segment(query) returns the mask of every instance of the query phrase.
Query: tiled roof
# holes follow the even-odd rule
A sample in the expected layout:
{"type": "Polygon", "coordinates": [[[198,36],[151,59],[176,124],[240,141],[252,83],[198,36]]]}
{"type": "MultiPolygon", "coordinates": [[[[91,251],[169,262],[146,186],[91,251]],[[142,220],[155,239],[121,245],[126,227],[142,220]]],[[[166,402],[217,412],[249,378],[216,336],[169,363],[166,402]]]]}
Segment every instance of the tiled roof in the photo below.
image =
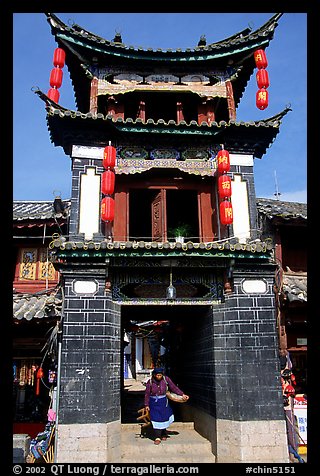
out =
{"type": "Polygon", "coordinates": [[[189,123],[185,121],[177,122],[173,120],[166,122],[162,119],[155,121],[149,118],[145,123],[140,119],[123,119],[119,117],[115,119],[113,115],[86,113],[67,109],[50,100],[42,91],[34,91],[47,105],[47,122],[52,142],[57,146],[62,146],[67,154],[71,154],[71,146],[76,140],[79,145],[91,145],[95,143],[104,143],[106,134],[132,133],[139,134],[174,134],[183,136],[184,140],[193,140],[197,135],[202,139],[215,140],[220,143],[224,143],[229,150],[233,148],[238,152],[253,153],[255,157],[261,158],[278,134],[282,119],[291,109],[287,107],[279,113],[267,119],[247,122],[232,120],[228,121],[213,122],[209,125],[204,121],[200,125],[194,120],[189,123]]]}
{"type": "Polygon", "coordinates": [[[299,272],[295,273],[291,272],[285,272],[283,275],[283,284],[282,289],[288,300],[290,302],[294,301],[307,302],[307,272],[299,272]]]}
{"type": "Polygon", "coordinates": [[[13,294],[13,318],[20,320],[24,319],[29,320],[34,318],[61,317],[62,299],[58,295],[58,291],[56,290],[53,292],[45,292],[34,294],[13,294]]]}
{"type": "Polygon", "coordinates": [[[240,243],[235,239],[231,239],[227,241],[220,241],[204,243],[197,243],[190,241],[183,243],[178,242],[134,241],[117,241],[113,242],[103,241],[97,242],[89,241],[66,241],[60,238],[56,238],[51,244],[52,248],[58,250],[73,254],[85,254],[98,252],[113,254],[130,253],[130,255],[148,252],[154,252],[160,254],[169,254],[173,252],[207,255],[215,255],[224,254],[223,252],[247,255],[253,253],[269,254],[272,249],[271,241],[266,242],[256,241],[252,243],[240,243]]]}
{"type": "Polygon", "coordinates": [[[268,219],[279,218],[286,220],[300,219],[307,220],[307,203],[290,202],[264,198],[258,198],[256,200],[258,212],[267,216],[268,219]]]}
{"type": "Polygon", "coordinates": [[[75,101],[79,110],[87,110],[87,103],[90,92],[90,81],[97,66],[117,71],[122,68],[122,63],[127,62],[130,71],[147,73],[161,67],[174,74],[181,74],[185,71],[195,73],[200,70],[205,74],[205,70],[210,71],[215,70],[226,71],[232,76],[234,101],[237,106],[248,82],[255,69],[255,64],[252,53],[259,48],[265,49],[273,38],[274,32],[282,13],[276,13],[263,25],[253,32],[249,27],[229,37],[217,42],[184,50],[179,48],[175,49],[147,48],[139,46],[126,45],[121,41],[111,41],[103,38],[91,32],[76,24],[68,26],[52,13],[45,13],[58,46],[66,50],[66,62],[75,94],[75,101]]]}
{"type": "Polygon", "coordinates": [[[65,208],[63,213],[55,213],[53,205],[53,201],[45,201],[15,200],[13,203],[13,221],[40,220],[50,220],[54,218],[58,218],[67,217],[69,213],[71,201],[69,200],[61,200],[65,208]]]}
{"type": "Polygon", "coordinates": [[[48,109],[48,115],[57,115],[60,117],[69,117],[73,119],[90,119],[95,121],[99,119],[113,122],[117,124],[128,124],[142,127],[150,125],[177,127],[181,129],[192,126],[198,129],[213,129],[217,127],[226,127],[235,126],[239,127],[243,126],[248,127],[253,126],[257,128],[262,127],[279,127],[282,119],[291,109],[288,107],[279,113],[269,118],[263,120],[249,121],[241,121],[231,120],[227,122],[223,120],[219,122],[213,121],[209,124],[204,121],[199,125],[197,121],[192,120],[188,123],[183,120],[178,122],[173,120],[165,121],[162,119],[155,121],[152,118],[148,119],[144,122],[139,118],[134,119],[130,118],[124,119],[120,117],[115,118],[112,114],[105,115],[101,113],[94,114],[90,112],[86,113],[65,108],[51,100],[40,90],[36,90],[35,93],[50,106],[48,109]]]}
{"type": "Polygon", "coordinates": [[[57,38],[62,37],[66,41],[71,41],[75,44],[80,43],[85,44],[87,48],[98,49],[99,52],[103,51],[109,54],[113,52],[116,56],[122,55],[131,58],[135,58],[160,59],[162,58],[168,61],[172,60],[176,61],[180,58],[186,59],[197,55],[200,59],[204,59],[212,53],[221,55],[223,50],[229,50],[233,51],[248,46],[256,45],[259,41],[265,43],[269,41],[272,37],[278,21],[283,13],[278,13],[274,15],[263,25],[258,29],[252,32],[251,28],[247,28],[233,35],[218,42],[212,43],[205,46],[198,46],[194,48],[178,49],[145,48],[138,46],[127,45],[121,42],[108,40],[88,31],[79,25],[75,24],[68,26],[64,23],[53,13],[46,13],[47,19],[51,27],[53,33],[57,38]]]}

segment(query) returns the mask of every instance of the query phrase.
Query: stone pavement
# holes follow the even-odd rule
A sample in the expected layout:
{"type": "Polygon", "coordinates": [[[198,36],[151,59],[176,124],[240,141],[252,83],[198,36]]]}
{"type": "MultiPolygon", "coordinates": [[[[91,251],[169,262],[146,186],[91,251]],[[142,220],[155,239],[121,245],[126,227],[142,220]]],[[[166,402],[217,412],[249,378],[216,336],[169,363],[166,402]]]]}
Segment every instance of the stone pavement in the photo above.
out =
{"type": "Polygon", "coordinates": [[[212,453],[211,448],[211,443],[205,438],[200,435],[194,428],[193,422],[183,422],[175,421],[168,429],[168,439],[159,445],[154,445],[153,441],[152,426],[147,427],[146,431],[141,432],[141,425],[136,419],[138,415],[137,411],[144,406],[144,396],[145,386],[140,382],[133,379],[126,379],[124,383],[124,391],[122,415],[121,448],[121,463],[215,463],[215,457],[212,453]]]}
{"type": "Polygon", "coordinates": [[[147,431],[144,437],[141,436],[141,429],[140,424],[123,424],[121,435],[121,463],[128,463],[215,463],[215,457],[211,451],[211,444],[208,440],[204,438],[195,430],[192,422],[174,422],[168,429],[168,440],[162,441],[160,445],[154,445],[151,431],[147,431]]]}

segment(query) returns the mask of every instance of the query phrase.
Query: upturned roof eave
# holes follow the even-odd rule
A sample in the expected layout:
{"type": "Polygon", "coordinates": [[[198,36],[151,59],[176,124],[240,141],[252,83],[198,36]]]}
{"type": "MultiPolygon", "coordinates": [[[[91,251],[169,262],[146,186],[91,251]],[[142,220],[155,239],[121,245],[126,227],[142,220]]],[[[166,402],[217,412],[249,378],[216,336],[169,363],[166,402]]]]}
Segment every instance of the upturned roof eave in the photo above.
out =
{"type": "MultiPolygon", "coordinates": [[[[179,124],[174,121],[166,122],[162,120],[155,122],[151,120],[146,121],[129,119],[124,120],[119,118],[115,120],[111,115],[84,113],[69,110],[53,102],[42,91],[34,91],[47,105],[47,123],[51,140],[55,146],[62,146],[68,156],[70,153],[72,144],[76,143],[79,132],[82,138],[84,126],[89,134],[90,130],[96,137],[101,138],[101,145],[106,132],[118,138],[123,134],[164,134],[194,137],[196,136],[211,139],[216,142],[223,143],[231,145],[236,140],[244,140],[252,136],[252,147],[245,149],[252,154],[257,158],[261,158],[272,143],[279,131],[282,117],[288,112],[288,108],[269,119],[257,121],[243,122],[234,121],[214,123],[210,125],[203,123],[199,125],[195,120],[188,124],[182,120],[179,124]],[[233,139],[236,133],[237,139],[233,139]]],[[[86,133],[87,140],[91,140],[86,133]]]]}
{"type": "Polygon", "coordinates": [[[51,13],[46,13],[47,19],[51,27],[51,30],[57,41],[60,40],[85,47],[107,55],[120,56],[129,59],[135,59],[151,61],[184,61],[188,62],[193,61],[204,61],[232,55],[262,46],[267,45],[273,37],[274,31],[282,14],[281,12],[274,15],[263,25],[258,29],[252,32],[249,28],[220,41],[205,46],[183,49],[170,49],[164,50],[160,48],[155,49],[149,48],[136,47],[122,43],[113,42],[88,31],[78,25],[70,27],[66,25],[55,15],[51,13]]]}
{"type": "Polygon", "coordinates": [[[232,56],[235,61],[234,65],[247,64],[238,74],[237,78],[234,82],[234,93],[236,105],[238,104],[245,88],[253,72],[255,66],[253,60],[248,62],[248,54],[258,48],[266,48],[273,37],[278,20],[284,14],[280,13],[275,14],[263,25],[258,29],[252,32],[249,27],[223,40],[201,47],[182,49],[169,50],[135,47],[107,40],[75,24],[70,27],[66,25],[53,13],[45,13],[53,35],[61,48],[67,49],[66,64],[69,71],[77,106],[81,110],[88,106],[86,99],[89,95],[91,74],[92,52],[99,57],[98,62],[102,67],[104,63],[109,64],[113,56],[116,60],[121,58],[129,62],[132,68],[135,62],[139,62],[139,68],[143,69],[145,64],[156,63],[165,63],[171,68],[173,64],[178,68],[191,68],[201,64],[201,69],[206,64],[211,67],[213,63],[220,65],[227,62],[232,56]],[[86,49],[90,54],[86,54],[86,49]]]}

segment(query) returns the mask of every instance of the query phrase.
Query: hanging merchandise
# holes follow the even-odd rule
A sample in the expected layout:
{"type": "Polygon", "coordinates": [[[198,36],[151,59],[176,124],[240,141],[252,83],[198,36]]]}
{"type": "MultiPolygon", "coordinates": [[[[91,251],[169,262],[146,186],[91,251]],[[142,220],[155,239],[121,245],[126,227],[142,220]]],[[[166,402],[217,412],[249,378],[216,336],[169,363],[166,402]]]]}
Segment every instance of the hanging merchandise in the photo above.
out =
{"type": "Polygon", "coordinates": [[[254,58],[256,66],[259,69],[265,68],[268,66],[268,62],[267,60],[265,51],[263,49],[259,49],[254,52],[254,58]]]}
{"type": "Polygon", "coordinates": [[[56,370],[52,370],[52,369],[48,371],[48,382],[51,383],[55,383],[57,378],[57,374],[56,370]]]}
{"type": "Polygon", "coordinates": [[[284,392],[287,397],[294,397],[295,395],[295,390],[293,386],[289,384],[285,387],[284,392]]]}
{"type": "Polygon", "coordinates": [[[233,213],[232,206],[231,202],[227,200],[223,200],[220,204],[220,220],[223,225],[231,225],[233,222],[233,213]]]}
{"type": "Polygon", "coordinates": [[[269,82],[269,78],[267,70],[263,69],[259,69],[256,74],[256,78],[258,87],[260,89],[264,88],[268,88],[270,84],[269,82]]]}
{"type": "Polygon", "coordinates": [[[114,191],[115,181],[115,174],[114,172],[110,170],[106,170],[106,171],[102,173],[101,180],[101,190],[103,194],[108,195],[112,195],[114,191]]]}
{"type": "Polygon", "coordinates": [[[224,199],[222,198],[227,198],[231,197],[231,179],[228,175],[224,174],[218,178],[218,190],[219,198],[224,199]]]}
{"type": "Polygon", "coordinates": [[[110,145],[109,145],[105,147],[103,157],[103,166],[105,169],[112,168],[115,166],[116,160],[116,148],[110,145]]]}
{"type": "Polygon", "coordinates": [[[268,106],[268,91],[265,89],[259,89],[256,94],[256,106],[261,110],[263,110],[267,108],[268,106]]]}
{"type": "Polygon", "coordinates": [[[114,200],[112,197],[108,196],[102,199],[101,204],[101,219],[106,222],[112,222],[114,218],[114,200]]]}
{"type": "Polygon", "coordinates": [[[225,173],[229,171],[230,169],[230,161],[229,152],[226,150],[223,149],[219,151],[217,155],[217,169],[219,174],[225,173]]]}

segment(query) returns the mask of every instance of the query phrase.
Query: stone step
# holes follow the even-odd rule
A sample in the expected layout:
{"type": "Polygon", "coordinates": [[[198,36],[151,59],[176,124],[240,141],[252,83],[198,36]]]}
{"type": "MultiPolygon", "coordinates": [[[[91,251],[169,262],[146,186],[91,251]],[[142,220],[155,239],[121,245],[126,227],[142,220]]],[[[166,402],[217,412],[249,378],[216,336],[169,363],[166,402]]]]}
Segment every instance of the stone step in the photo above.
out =
{"type": "Polygon", "coordinates": [[[121,462],[124,463],[209,463],[215,463],[215,457],[212,453],[211,448],[211,443],[205,438],[195,431],[192,422],[174,422],[168,430],[169,437],[166,441],[162,441],[160,445],[154,445],[152,431],[147,431],[144,437],[141,437],[141,428],[139,424],[123,424],[121,438],[121,462]]]}

